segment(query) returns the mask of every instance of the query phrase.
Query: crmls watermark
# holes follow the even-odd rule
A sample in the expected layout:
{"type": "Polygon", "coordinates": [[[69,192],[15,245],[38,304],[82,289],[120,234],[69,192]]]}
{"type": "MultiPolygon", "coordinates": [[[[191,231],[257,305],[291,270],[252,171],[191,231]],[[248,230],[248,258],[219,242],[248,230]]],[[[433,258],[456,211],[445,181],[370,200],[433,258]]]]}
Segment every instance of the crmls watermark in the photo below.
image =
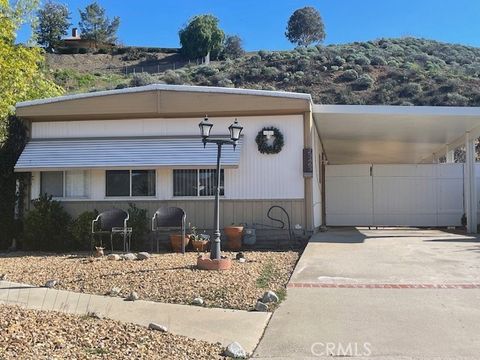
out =
{"type": "Polygon", "coordinates": [[[371,345],[369,342],[364,343],[359,343],[355,342],[347,343],[340,343],[328,342],[324,343],[320,342],[312,343],[311,350],[312,355],[319,357],[324,356],[346,356],[367,357],[372,354],[371,345]]]}

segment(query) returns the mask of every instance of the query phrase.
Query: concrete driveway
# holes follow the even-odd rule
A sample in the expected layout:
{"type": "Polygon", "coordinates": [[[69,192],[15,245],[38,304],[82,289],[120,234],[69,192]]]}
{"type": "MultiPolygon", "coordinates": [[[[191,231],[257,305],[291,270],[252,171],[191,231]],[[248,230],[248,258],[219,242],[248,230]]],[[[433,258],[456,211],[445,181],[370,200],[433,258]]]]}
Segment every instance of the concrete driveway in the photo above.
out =
{"type": "Polygon", "coordinates": [[[330,359],[334,357],[392,359],[480,359],[480,239],[473,237],[453,234],[437,230],[402,229],[331,229],[327,232],[317,234],[312,238],[298,264],[289,284],[287,299],[274,314],[254,355],[258,359],[330,359]]]}

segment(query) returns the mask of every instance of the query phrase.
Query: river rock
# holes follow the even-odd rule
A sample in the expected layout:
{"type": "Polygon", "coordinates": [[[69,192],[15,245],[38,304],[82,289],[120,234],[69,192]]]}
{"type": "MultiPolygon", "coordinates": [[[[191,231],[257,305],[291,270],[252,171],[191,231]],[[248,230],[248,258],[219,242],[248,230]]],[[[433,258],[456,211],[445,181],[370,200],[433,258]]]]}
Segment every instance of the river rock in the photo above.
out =
{"type": "Polygon", "coordinates": [[[137,255],[137,259],[140,260],[145,260],[150,258],[152,256],[147,252],[139,252],[137,255]]]}
{"type": "Polygon", "coordinates": [[[139,298],[138,294],[134,291],[133,291],[127,296],[126,300],[129,301],[135,301],[139,299],[139,298]]]}
{"type": "Polygon", "coordinates": [[[148,329],[153,330],[164,332],[167,332],[168,330],[168,328],[166,326],[154,323],[150,323],[148,326],[148,329]]]}
{"type": "Polygon", "coordinates": [[[192,303],[193,305],[202,306],[204,304],[204,300],[200,297],[195,297],[197,298],[193,299],[192,303]]]}
{"type": "Polygon", "coordinates": [[[121,257],[122,259],[127,260],[136,260],[137,258],[137,256],[135,254],[131,253],[126,253],[128,254],[123,254],[121,257]]]}
{"type": "Polygon", "coordinates": [[[108,295],[113,296],[118,296],[120,294],[121,290],[121,288],[117,287],[113,287],[108,293],[108,295]]]}
{"type": "Polygon", "coordinates": [[[56,280],[49,280],[45,283],[44,287],[49,288],[54,288],[58,283],[58,281],[56,280]]]}
{"type": "Polygon", "coordinates": [[[110,254],[107,256],[107,260],[117,261],[121,259],[120,255],[116,254],[110,254]]]}
{"type": "Polygon", "coordinates": [[[268,292],[265,292],[262,298],[262,302],[265,303],[275,302],[275,303],[279,301],[279,297],[278,296],[275,292],[271,291],[266,291],[268,292]]]}
{"type": "Polygon", "coordinates": [[[261,312],[267,312],[268,310],[268,305],[258,300],[255,306],[255,310],[261,312]]]}
{"type": "Polygon", "coordinates": [[[234,342],[229,344],[225,350],[225,355],[228,357],[236,359],[243,359],[247,356],[246,352],[241,345],[238,342],[234,342]]]}

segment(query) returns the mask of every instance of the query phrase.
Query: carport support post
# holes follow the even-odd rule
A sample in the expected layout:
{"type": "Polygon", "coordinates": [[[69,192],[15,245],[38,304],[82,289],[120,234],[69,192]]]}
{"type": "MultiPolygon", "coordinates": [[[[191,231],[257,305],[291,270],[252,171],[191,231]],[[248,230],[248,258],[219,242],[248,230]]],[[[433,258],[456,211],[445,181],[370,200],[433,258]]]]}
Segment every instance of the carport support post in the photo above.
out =
{"type": "Polygon", "coordinates": [[[447,144],[446,151],[446,163],[454,163],[455,161],[454,157],[455,151],[456,150],[452,148],[448,145],[447,144]]]}
{"type": "Polygon", "coordinates": [[[465,212],[467,219],[467,233],[473,234],[477,233],[477,204],[476,187],[475,164],[475,160],[476,156],[475,151],[475,139],[471,139],[469,131],[465,135],[465,143],[466,151],[465,170],[464,183],[465,195],[464,194],[465,201],[465,212]]]}

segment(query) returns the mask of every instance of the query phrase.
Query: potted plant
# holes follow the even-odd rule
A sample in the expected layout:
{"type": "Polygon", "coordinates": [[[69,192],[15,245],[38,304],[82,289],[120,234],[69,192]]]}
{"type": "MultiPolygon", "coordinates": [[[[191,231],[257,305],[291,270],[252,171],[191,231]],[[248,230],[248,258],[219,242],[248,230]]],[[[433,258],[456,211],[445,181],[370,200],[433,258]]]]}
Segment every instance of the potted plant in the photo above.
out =
{"type": "Polygon", "coordinates": [[[203,252],[207,250],[209,242],[209,235],[205,234],[198,234],[197,229],[194,225],[192,228],[191,226],[191,233],[189,236],[189,238],[194,249],[198,252],[203,252]]]}
{"type": "MultiPolygon", "coordinates": [[[[175,252],[181,252],[182,250],[182,234],[180,233],[172,233],[174,234],[170,234],[170,241],[172,249],[175,252]]],[[[185,236],[183,239],[184,245],[185,243],[185,249],[188,245],[190,240],[189,236],[185,236]]]]}
{"type": "Polygon", "coordinates": [[[241,249],[242,245],[242,239],[243,229],[244,229],[243,225],[237,225],[233,224],[230,226],[228,226],[224,228],[225,235],[227,236],[227,246],[230,250],[237,251],[241,249]]]}

